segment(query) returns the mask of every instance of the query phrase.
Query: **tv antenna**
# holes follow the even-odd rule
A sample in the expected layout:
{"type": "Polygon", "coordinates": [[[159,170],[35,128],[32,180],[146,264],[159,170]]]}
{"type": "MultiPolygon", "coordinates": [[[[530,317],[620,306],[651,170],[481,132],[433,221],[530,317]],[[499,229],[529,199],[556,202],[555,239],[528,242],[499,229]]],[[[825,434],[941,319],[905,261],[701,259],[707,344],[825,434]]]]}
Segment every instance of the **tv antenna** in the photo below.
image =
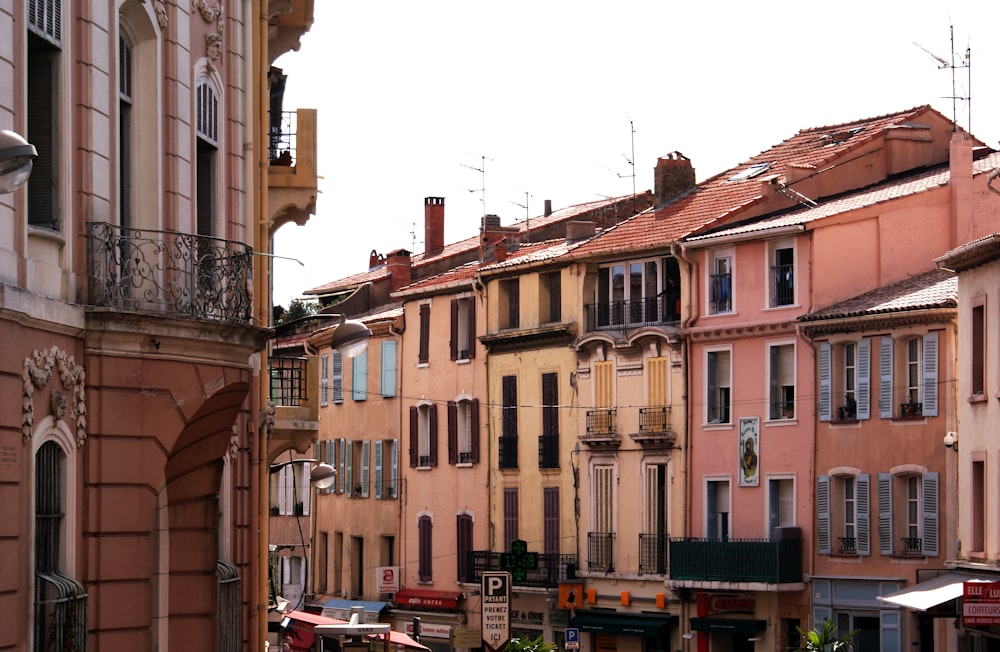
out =
{"type": "Polygon", "coordinates": [[[952,95],[943,99],[951,99],[953,110],[953,130],[957,130],[957,100],[967,101],[967,132],[971,134],[971,48],[967,46],[962,62],[958,64],[955,63],[955,50],[953,25],[949,25],[951,51],[949,60],[941,57],[918,43],[914,42],[916,46],[932,57],[937,63],[939,69],[950,69],[952,81],[952,95]],[[956,70],[966,69],[968,77],[966,92],[966,96],[958,96],[956,88],[956,70]]]}
{"type": "Polygon", "coordinates": [[[477,189],[468,189],[470,193],[481,192],[481,200],[483,207],[483,218],[487,215],[485,196],[486,189],[485,178],[485,162],[488,160],[493,161],[493,159],[489,159],[485,156],[481,156],[481,166],[477,167],[460,163],[461,166],[478,172],[481,174],[481,188],[477,189]]]}
{"type": "Polygon", "coordinates": [[[411,225],[411,233],[410,231],[412,245],[411,247],[411,251],[416,252],[416,246],[417,242],[416,238],[417,232],[417,225],[414,221],[411,225]]]}
{"type": "Polygon", "coordinates": [[[525,225],[526,226],[525,233],[525,241],[530,243],[530,224],[529,203],[529,199],[531,196],[528,191],[523,191],[525,196],[525,203],[523,204],[510,200],[508,202],[525,209],[526,214],[525,225]]]}

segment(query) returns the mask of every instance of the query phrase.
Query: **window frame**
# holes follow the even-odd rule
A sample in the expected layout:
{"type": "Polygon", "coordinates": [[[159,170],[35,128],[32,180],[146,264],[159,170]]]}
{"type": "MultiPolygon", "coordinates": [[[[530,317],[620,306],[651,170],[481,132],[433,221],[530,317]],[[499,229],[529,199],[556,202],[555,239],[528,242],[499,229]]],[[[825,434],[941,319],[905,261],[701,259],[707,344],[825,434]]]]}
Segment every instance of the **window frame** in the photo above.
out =
{"type": "Polygon", "coordinates": [[[706,426],[732,426],[732,404],[733,400],[732,388],[733,350],[731,345],[713,347],[706,347],[704,351],[706,375],[705,380],[705,403],[704,422],[706,426]],[[716,358],[721,354],[726,354],[728,361],[726,372],[726,385],[719,380],[719,365],[722,361],[716,358]],[[713,411],[720,412],[718,419],[712,420],[713,411]]]}
{"type": "Polygon", "coordinates": [[[765,305],[770,309],[779,309],[797,306],[797,299],[798,281],[797,270],[798,264],[795,238],[782,238],[768,241],[767,276],[767,297],[765,305]],[[783,261],[785,251],[790,252],[791,262],[783,261]],[[780,278],[783,274],[787,278],[780,278]]]}
{"type": "Polygon", "coordinates": [[[767,389],[768,421],[787,420],[794,420],[797,415],[796,397],[797,393],[797,342],[793,339],[771,341],[766,344],[767,355],[765,361],[765,385],[767,389]],[[787,372],[791,374],[790,379],[785,376],[787,372]],[[790,370],[786,371],[785,367],[790,364],[790,370]],[[784,360],[783,357],[790,357],[790,360],[784,360]]]}
{"type": "Polygon", "coordinates": [[[732,530],[732,478],[726,474],[722,476],[705,476],[703,488],[704,492],[704,518],[703,525],[706,539],[721,541],[730,541],[732,530]],[[720,506],[720,496],[725,497],[720,506]],[[719,507],[726,507],[725,512],[719,507]]]}
{"type": "Polygon", "coordinates": [[[706,303],[709,315],[727,315],[735,313],[734,280],[734,252],[732,248],[725,248],[711,249],[706,252],[709,272],[706,278],[706,303]],[[724,271],[719,268],[725,267],[724,271]]]}
{"type": "Polygon", "coordinates": [[[475,359],[476,355],[476,305],[472,295],[453,298],[450,303],[451,314],[450,321],[450,360],[463,362],[475,359]]]}

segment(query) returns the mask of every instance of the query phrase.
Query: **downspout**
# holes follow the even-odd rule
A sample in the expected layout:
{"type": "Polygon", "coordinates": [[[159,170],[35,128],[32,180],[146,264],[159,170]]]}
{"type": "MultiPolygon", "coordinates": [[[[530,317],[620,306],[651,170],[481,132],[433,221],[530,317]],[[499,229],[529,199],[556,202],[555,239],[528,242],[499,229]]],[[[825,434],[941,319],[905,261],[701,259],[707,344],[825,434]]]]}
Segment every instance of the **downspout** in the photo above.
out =
{"type": "MultiPolygon", "coordinates": [[[[406,540],[405,532],[406,522],[404,517],[406,513],[405,504],[407,496],[402,487],[403,482],[402,473],[398,471],[397,478],[399,485],[395,487],[399,503],[397,529],[399,535],[394,543],[397,547],[395,558],[400,568],[406,568],[407,564],[405,557],[406,553],[406,548],[404,544],[406,540]]],[[[404,387],[403,376],[405,365],[398,362],[405,359],[403,346],[405,341],[402,336],[405,329],[405,311],[398,317],[395,323],[389,323],[389,331],[391,335],[398,337],[397,363],[398,383],[400,390],[404,387]]],[[[401,452],[404,439],[403,412],[402,403],[399,409],[395,410],[397,417],[397,429],[399,445],[395,447],[396,462],[398,468],[402,468],[401,452]]]]}

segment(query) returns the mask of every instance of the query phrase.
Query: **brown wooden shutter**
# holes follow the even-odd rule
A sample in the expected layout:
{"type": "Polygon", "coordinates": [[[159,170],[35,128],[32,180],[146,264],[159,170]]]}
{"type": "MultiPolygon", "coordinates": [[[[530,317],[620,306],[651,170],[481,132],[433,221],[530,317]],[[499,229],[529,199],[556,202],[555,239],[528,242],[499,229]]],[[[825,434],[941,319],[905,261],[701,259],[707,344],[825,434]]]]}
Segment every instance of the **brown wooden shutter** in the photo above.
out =
{"type": "Polygon", "coordinates": [[[472,399],[470,407],[471,411],[470,420],[471,456],[473,465],[479,462],[480,448],[480,426],[479,403],[479,399],[472,399]]]}
{"type": "Polygon", "coordinates": [[[476,308],[475,297],[470,297],[468,301],[468,348],[467,359],[474,359],[476,354],[476,308]]]}
{"type": "Polygon", "coordinates": [[[437,407],[436,403],[429,406],[429,444],[430,466],[433,467],[437,466],[438,436],[438,428],[437,407]]]}
{"type": "Polygon", "coordinates": [[[459,306],[459,302],[456,298],[450,301],[450,360],[458,360],[458,352],[459,326],[458,322],[459,306]]]}
{"type": "Polygon", "coordinates": [[[429,356],[429,330],[430,308],[430,304],[422,304],[419,309],[420,323],[418,363],[427,363],[429,356]]]}
{"type": "Polygon", "coordinates": [[[418,411],[417,407],[413,406],[410,409],[409,458],[409,463],[411,467],[417,467],[419,459],[419,426],[418,411]]]}
{"type": "Polygon", "coordinates": [[[449,401],[447,405],[448,437],[448,460],[449,464],[458,464],[458,416],[457,403],[453,401],[449,401]]]}

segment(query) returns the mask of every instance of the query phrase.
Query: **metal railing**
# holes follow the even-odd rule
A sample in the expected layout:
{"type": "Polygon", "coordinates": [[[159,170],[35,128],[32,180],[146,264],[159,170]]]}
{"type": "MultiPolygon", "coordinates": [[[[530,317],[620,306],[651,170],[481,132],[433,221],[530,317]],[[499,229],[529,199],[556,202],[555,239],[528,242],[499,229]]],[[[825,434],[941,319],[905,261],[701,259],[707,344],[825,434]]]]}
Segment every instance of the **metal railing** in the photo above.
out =
{"type": "Polygon", "coordinates": [[[242,243],[206,236],[169,231],[127,228],[104,222],[90,222],[86,225],[89,243],[88,254],[89,305],[230,322],[250,323],[252,310],[251,276],[252,268],[252,248],[242,243]]]}
{"type": "Polygon", "coordinates": [[[922,544],[922,538],[918,537],[902,537],[903,551],[906,554],[918,554],[923,552],[922,544]]]}
{"type": "Polygon", "coordinates": [[[672,579],[735,582],[792,583],[802,581],[802,539],[769,540],[765,539],[727,539],[678,538],[669,540],[670,575],[672,579]]]}
{"type": "Polygon", "coordinates": [[[839,547],[839,552],[842,554],[857,554],[857,541],[855,537],[838,537],[839,547]]]}
{"type": "Polygon", "coordinates": [[[710,276],[710,283],[709,310],[710,314],[722,314],[732,312],[731,278],[731,274],[725,274],[714,274],[710,276]]]}
{"type": "Polygon", "coordinates": [[[646,408],[639,408],[639,430],[640,434],[666,434],[671,431],[670,415],[671,411],[671,407],[648,407],[646,408]]]}
{"type": "Polygon", "coordinates": [[[559,435],[542,435],[538,437],[539,447],[539,468],[559,468],[559,435]]]}
{"type": "Polygon", "coordinates": [[[787,264],[783,265],[776,265],[771,267],[772,279],[772,295],[773,306],[779,306],[792,305],[794,302],[794,265],[787,264]]]}
{"type": "Polygon", "coordinates": [[[515,436],[501,436],[499,439],[499,468],[518,468],[518,438],[515,436]]]}
{"type": "Polygon", "coordinates": [[[586,412],[586,436],[610,436],[616,434],[616,426],[615,422],[616,414],[616,409],[600,409],[586,412]]]}
{"type": "Polygon", "coordinates": [[[270,397],[272,402],[279,406],[294,407],[304,405],[307,400],[307,358],[293,358],[273,357],[268,360],[270,383],[270,397]]]}
{"type": "MultiPolygon", "coordinates": [[[[514,585],[553,588],[558,587],[560,582],[575,579],[577,559],[576,555],[537,553],[537,564],[535,568],[523,569],[523,579],[514,580],[514,585]]],[[[465,577],[460,578],[463,582],[480,584],[482,573],[507,570],[501,567],[500,560],[502,553],[487,551],[469,551],[465,577]]]]}
{"type": "Polygon", "coordinates": [[[588,557],[587,562],[589,571],[610,573],[614,571],[614,543],[616,534],[612,532],[588,532],[588,557]]]}
{"type": "Polygon", "coordinates": [[[670,293],[658,296],[626,301],[614,301],[585,305],[588,331],[609,329],[618,330],[625,330],[654,325],[673,324],[680,322],[679,303],[680,293],[670,293]]]}
{"type": "Polygon", "coordinates": [[[640,575],[649,574],[666,574],[667,570],[668,546],[669,536],[661,533],[657,534],[640,533],[638,537],[639,549],[639,564],[638,571],[640,575]]]}
{"type": "Polygon", "coordinates": [[[269,152],[271,165],[278,165],[293,166],[296,159],[296,119],[297,111],[281,111],[280,116],[280,126],[271,125],[269,137],[269,152]]]}

